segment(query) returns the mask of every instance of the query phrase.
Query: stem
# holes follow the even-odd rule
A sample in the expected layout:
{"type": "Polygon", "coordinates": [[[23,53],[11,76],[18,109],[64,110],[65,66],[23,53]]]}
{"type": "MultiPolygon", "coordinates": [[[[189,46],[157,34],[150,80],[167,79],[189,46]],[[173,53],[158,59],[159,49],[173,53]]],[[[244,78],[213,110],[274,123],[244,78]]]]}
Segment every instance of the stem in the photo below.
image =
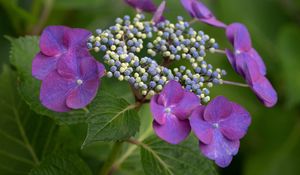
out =
{"type": "Polygon", "coordinates": [[[227,55],[226,54],[225,50],[217,49],[216,48],[214,52],[216,53],[223,54],[227,55]]]}
{"type": "Polygon", "coordinates": [[[190,26],[191,25],[197,22],[198,20],[195,18],[194,18],[190,21],[189,22],[190,26]]]}
{"type": "Polygon", "coordinates": [[[115,142],[111,152],[110,153],[99,174],[100,175],[110,175],[112,171],[111,172],[112,166],[113,164],[118,155],[120,154],[122,146],[122,142],[117,142],[119,141],[115,142]]]}
{"type": "Polygon", "coordinates": [[[223,80],[223,84],[233,85],[243,87],[249,87],[249,85],[242,83],[235,82],[229,81],[227,81],[223,80]]]}
{"type": "Polygon", "coordinates": [[[44,3],[44,7],[42,11],[42,14],[41,14],[39,19],[37,23],[33,28],[31,32],[31,34],[39,34],[47,20],[49,16],[53,6],[54,2],[54,0],[45,0],[44,3]]]}
{"type": "MultiPolygon", "coordinates": [[[[116,161],[112,167],[112,171],[118,169],[123,162],[139,147],[135,144],[134,145],[130,145],[126,152],[124,153],[122,157],[121,157],[116,161]]],[[[152,132],[152,125],[150,125],[147,129],[137,140],[137,141],[141,142],[149,136],[152,132]]]]}

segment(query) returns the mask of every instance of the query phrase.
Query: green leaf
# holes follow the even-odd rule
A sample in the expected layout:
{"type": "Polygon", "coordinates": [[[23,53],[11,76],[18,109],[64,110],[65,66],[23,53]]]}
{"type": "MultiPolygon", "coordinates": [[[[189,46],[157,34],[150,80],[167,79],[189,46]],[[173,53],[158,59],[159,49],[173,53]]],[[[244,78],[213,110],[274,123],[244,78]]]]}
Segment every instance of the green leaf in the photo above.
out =
{"type": "Polygon", "coordinates": [[[18,95],[16,88],[16,78],[13,73],[6,65],[0,77],[0,107],[0,143],[0,174],[10,175],[23,174],[29,172],[31,169],[39,164],[41,159],[51,150],[54,138],[53,136],[57,129],[57,127],[53,121],[44,117],[38,115],[29,109],[29,108],[18,95]]]}
{"type": "Polygon", "coordinates": [[[44,160],[42,161],[40,165],[32,170],[29,174],[30,175],[90,175],[92,174],[90,170],[86,164],[80,157],[75,154],[73,154],[58,152],[59,153],[54,153],[50,155],[44,160]]]}
{"type": "Polygon", "coordinates": [[[217,173],[211,161],[202,156],[199,151],[198,142],[195,138],[191,137],[186,141],[181,144],[177,145],[172,145],[165,142],[156,137],[151,137],[141,144],[141,158],[144,170],[146,175],[197,175],[216,175],[217,173]]]}
{"type": "Polygon", "coordinates": [[[283,28],[280,33],[278,40],[278,55],[280,59],[282,68],[282,78],[283,81],[282,86],[284,87],[285,95],[286,99],[287,97],[287,105],[291,107],[292,107],[300,103],[300,79],[296,77],[296,76],[300,74],[300,68],[299,70],[300,64],[299,59],[300,51],[299,47],[300,43],[300,29],[298,26],[294,26],[290,25],[283,28]]]}
{"type": "Polygon", "coordinates": [[[86,139],[84,145],[97,141],[104,141],[121,140],[126,139],[134,135],[138,132],[140,124],[140,120],[136,110],[134,108],[138,107],[135,104],[131,105],[125,100],[106,93],[100,93],[98,97],[94,101],[95,105],[88,110],[93,111],[89,114],[88,125],[88,131],[86,139]]]}
{"type": "Polygon", "coordinates": [[[21,37],[17,39],[8,38],[11,42],[10,61],[13,66],[17,69],[18,75],[20,80],[19,81],[18,87],[21,95],[31,108],[36,112],[43,115],[48,116],[54,119],[57,123],[64,124],[71,124],[82,123],[86,121],[87,117],[87,113],[82,110],[74,110],[70,112],[66,113],[59,113],[51,111],[45,108],[41,103],[39,99],[40,81],[31,76],[31,69],[32,61],[35,56],[39,51],[38,42],[39,38],[35,36],[27,36],[25,37],[21,37]]]}

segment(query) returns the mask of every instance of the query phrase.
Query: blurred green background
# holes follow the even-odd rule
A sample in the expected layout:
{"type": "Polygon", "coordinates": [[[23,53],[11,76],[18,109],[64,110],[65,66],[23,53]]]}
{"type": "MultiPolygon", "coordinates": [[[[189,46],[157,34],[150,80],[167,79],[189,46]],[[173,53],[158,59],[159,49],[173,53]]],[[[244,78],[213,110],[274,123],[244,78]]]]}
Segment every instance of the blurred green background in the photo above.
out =
{"type": "MultiPolygon", "coordinates": [[[[241,142],[240,152],[233,160],[232,164],[227,168],[220,170],[220,174],[227,175],[300,175],[300,64],[300,0],[202,0],[208,5],[218,18],[226,23],[239,22],[243,23],[248,27],[252,37],[254,46],[264,59],[268,69],[268,77],[273,84],[279,95],[279,102],[275,107],[270,109],[266,108],[260,103],[249,89],[227,85],[223,85],[213,88],[212,95],[225,95],[231,100],[241,104],[252,114],[252,124],[247,135],[241,142]]],[[[97,28],[106,28],[114,23],[114,18],[126,15],[134,15],[135,11],[126,5],[120,0],[0,0],[0,58],[1,70],[4,64],[9,64],[9,41],[2,36],[6,35],[16,37],[27,35],[39,35],[46,25],[64,25],[89,29],[93,31],[97,28]]],[[[71,143],[79,146],[85,136],[85,125],[67,127],[60,127],[63,147],[68,147],[71,143]]],[[[227,70],[228,75],[223,79],[242,82],[243,80],[233,72],[224,55],[209,54],[206,61],[227,70]]],[[[110,145],[101,143],[100,147],[93,145],[79,153],[84,159],[89,156],[88,163],[95,172],[98,166],[97,161],[105,159],[106,153],[96,155],[98,150],[110,145]],[[91,161],[91,156],[96,161],[91,161]]],[[[214,28],[197,22],[193,27],[203,30],[211,36],[215,38],[222,48],[230,47],[225,37],[223,30],[214,28]]],[[[167,10],[164,15],[173,22],[178,14],[188,20],[190,19],[178,0],[167,0],[167,10]]],[[[138,160],[133,159],[134,163],[128,167],[141,168],[138,160]]],[[[160,0],[154,0],[159,5],[160,0]]]]}

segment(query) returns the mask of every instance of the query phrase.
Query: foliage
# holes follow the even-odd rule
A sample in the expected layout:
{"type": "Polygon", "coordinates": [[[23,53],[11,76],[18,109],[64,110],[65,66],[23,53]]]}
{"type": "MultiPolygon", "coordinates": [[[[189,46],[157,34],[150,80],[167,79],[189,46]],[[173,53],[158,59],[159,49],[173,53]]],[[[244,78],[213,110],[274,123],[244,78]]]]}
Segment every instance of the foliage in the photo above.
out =
{"type": "MultiPolygon", "coordinates": [[[[39,34],[44,26],[53,24],[66,25],[90,29],[105,28],[117,17],[127,14],[131,15],[134,11],[124,5],[121,0],[113,1],[96,0],[81,1],[77,0],[71,3],[67,0],[54,1],[50,0],[45,1],[37,0],[27,1],[9,0],[0,0],[0,20],[3,24],[0,28],[0,65],[1,74],[0,79],[0,174],[6,175],[25,174],[59,174],[61,169],[68,170],[63,174],[98,174],[103,166],[112,146],[111,142],[104,142],[100,140],[113,140],[126,139],[132,136],[140,141],[144,146],[134,147],[125,142],[120,153],[121,158],[129,149],[134,148],[133,152],[124,161],[114,173],[118,175],[140,175],[144,173],[142,167],[147,175],[155,173],[159,170],[171,174],[187,174],[194,170],[198,174],[212,174],[216,173],[210,162],[203,159],[193,138],[179,146],[170,145],[153,137],[144,140],[139,138],[146,131],[143,119],[148,125],[151,119],[149,109],[140,111],[137,115],[134,109],[124,110],[133,103],[133,97],[128,92],[129,88],[126,84],[105,79],[100,90],[99,97],[113,96],[114,101],[108,110],[103,106],[95,107],[103,102],[98,96],[94,103],[90,104],[87,108],[92,114],[84,110],[80,110],[65,114],[51,112],[43,107],[39,101],[39,93],[40,82],[31,77],[31,62],[38,50],[38,37],[34,36],[19,37],[28,34],[39,34]],[[187,163],[195,160],[200,160],[191,168],[187,168],[187,163]],[[116,132],[108,137],[104,139],[104,132],[116,132]],[[192,153],[181,154],[181,149],[189,149],[192,153]],[[97,126],[103,127],[102,132],[93,132],[97,126]],[[165,167],[154,155],[158,155],[161,160],[169,166],[165,167]],[[42,18],[41,14],[50,10],[47,18],[42,18]],[[86,147],[80,149],[86,137],[86,147]],[[3,37],[5,35],[11,36],[9,41],[3,37]],[[12,67],[3,65],[7,64],[10,60],[12,67]],[[125,125],[133,126],[127,131],[125,125]],[[173,167],[179,167],[178,171],[174,171],[173,167]],[[130,118],[134,123],[126,122],[130,118]],[[52,1],[51,6],[44,6],[52,1]],[[109,121],[119,114],[111,123],[109,121]]],[[[279,103],[274,110],[268,110],[261,106],[250,90],[228,86],[216,87],[212,93],[216,94],[220,92],[232,100],[241,104],[251,112],[253,122],[246,138],[241,141],[241,151],[229,168],[219,170],[219,174],[268,175],[280,174],[296,175],[300,172],[299,161],[300,153],[298,148],[300,144],[299,105],[300,95],[299,62],[300,3],[296,0],[248,0],[244,1],[232,0],[221,1],[203,0],[222,21],[237,21],[245,23],[253,37],[254,45],[263,57],[268,69],[268,76],[279,93],[279,103]]],[[[220,46],[229,47],[222,30],[215,29],[206,25],[198,24],[194,27],[200,29],[215,37],[220,46]]],[[[210,61],[214,64],[223,66],[228,72],[227,80],[242,81],[239,77],[235,76],[225,57],[209,55],[210,61]]],[[[188,19],[188,14],[184,12],[178,1],[167,1],[169,10],[165,13],[167,17],[174,19],[179,13],[188,19]]],[[[97,58],[102,61],[101,55],[97,58]]]]}

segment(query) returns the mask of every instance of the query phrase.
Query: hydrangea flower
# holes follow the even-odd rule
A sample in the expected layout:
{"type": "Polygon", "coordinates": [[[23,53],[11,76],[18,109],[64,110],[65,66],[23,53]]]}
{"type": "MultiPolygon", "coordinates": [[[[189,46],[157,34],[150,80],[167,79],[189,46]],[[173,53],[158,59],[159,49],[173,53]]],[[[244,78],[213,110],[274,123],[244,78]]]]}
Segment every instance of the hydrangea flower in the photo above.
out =
{"type": "Polygon", "coordinates": [[[192,130],[198,138],[201,152],[207,157],[215,161],[217,165],[221,167],[225,167],[229,165],[232,159],[232,156],[236,155],[238,151],[240,143],[239,140],[244,137],[251,122],[250,114],[242,107],[235,103],[228,101],[225,97],[219,96],[214,99],[206,106],[199,106],[195,108],[191,115],[190,119],[190,123],[192,130]]]}
{"type": "Polygon", "coordinates": [[[49,109],[58,112],[66,112],[72,109],[77,109],[82,108],[88,104],[95,96],[100,82],[99,78],[103,76],[105,70],[104,66],[96,61],[90,54],[86,46],[86,43],[90,35],[89,31],[82,29],[73,29],[63,26],[48,26],[43,32],[40,38],[40,47],[41,51],[37,54],[32,64],[32,72],[33,76],[43,81],[42,82],[40,93],[40,99],[43,105],[49,109]]]}
{"type": "Polygon", "coordinates": [[[226,28],[226,35],[228,39],[232,44],[234,48],[234,52],[232,53],[228,50],[226,51],[229,56],[230,61],[232,64],[235,70],[240,73],[240,67],[242,67],[241,62],[237,61],[238,60],[241,53],[243,53],[255,61],[259,67],[259,70],[262,75],[266,75],[266,67],[262,59],[255,49],[252,46],[250,35],[247,29],[243,24],[237,23],[233,23],[226,28]],[[233,55],[233,59],[231,55],[233,55]]]}
{"type": "Polygon", "coordinates": [[[265,106],[270,107],[274,106],[277,101],[277,94],[268,79],[265,77],[266,73],[266,68],[264,63],[262,59],[256,51],[252,46],[250,35],[247,29],[243,24],[235,23],[228,26],[226,30],[226,34],[229,40],[232,44],[234,48],[234,52],[232,52],[228,49],[226,49],[226,54],[230,63],[236,72],[245,78],[246,81],[259,99],[265,106]]]}
{"type": "Polygon", "coordinates": [[[164,88],[162,92],[153,96],[150,103],[151,111],[154,119],[153,123],[153,127],[156,134],[162,139],[172,144],[177,144],[184,140],[189,134],[191,129],[188,118],[195,107],[200,104],[199,98],[194,94],[183,89],[179,83],[173,80],[171,80],[164,88]]]}
{"type": "Polygon", "coordinates": [[[217,19],[214,15],[202,2],[195,0],[181,0],[181,3],[187,12],[189,12],[190,16],[199,20],[200,21],[216,27],[226,28],[226,24],[225,24],[217,19]]]}
{"type": "Polygon", "coordinates": [[[71,57],[75,54],[87,54],[88,51],[86,47],[86,43],[91,32],[83,29],[76,29],[78,28],[73,29],[68,27],[62,26],[50,26],[45,28],[41,35],[40,40],[39,46],[41,51],[37,54],[32,63],[32,75],[36,78],[40,80],[44,79],[49,73],[56,69],[56,65],[58,60],[65,57],[71,57]]]}
{"type": "Polygon", "coordinates": [[[76,55],[71,56],[73,57],[68,58],[60,59],[57,65],[58,66],[57,70],[52,71],[46,76],[42,82],[40,94],[40,99],[43,105],[50,109],[54,111],[61,112],[66,112],[72,109],[77,109],[85,107],[96,95],[100,82],[100,78],[104,75],[105,69],[103,65],[99,63],[92,57],[88,55],[84,57],[76,55]]]}
{"type": "Polygon", "coordinates": [[[151,1],[153,0],[124,0],[127,4],[134,8],[138,10],[152,13],[156,11],[156,7],[155,4],[151,1]]]}

